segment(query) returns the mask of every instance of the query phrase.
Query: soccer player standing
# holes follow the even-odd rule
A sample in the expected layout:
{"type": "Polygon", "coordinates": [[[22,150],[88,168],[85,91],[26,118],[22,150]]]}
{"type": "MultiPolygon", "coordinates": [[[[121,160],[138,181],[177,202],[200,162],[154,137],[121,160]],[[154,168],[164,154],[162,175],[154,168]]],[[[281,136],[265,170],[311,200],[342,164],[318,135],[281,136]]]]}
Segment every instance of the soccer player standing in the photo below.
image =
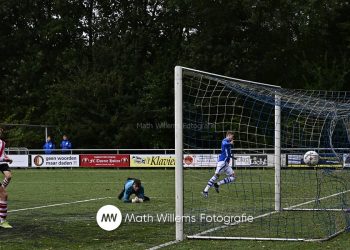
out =
{"type": "Polygon", "coordinates": [[[226,138],[223,139],[221,145],[221,154],[219,155],[216,169],[215,173],[209,180],[206,187],[205,188],[202,193],[205,199],[206,198],[208,197],[208,191],[213,185],[217,193],[219,193],[219,186],[223,184],[227,184],[232,182],[236,179],[235,174],[233,170],[229,165],[230,159],[234,158],[231,153],[231,148],[233,148],[234,140],[234,136],[233,132],[229,131],[228,131],[226,135],[226,138]],[[216,182],[219,177],[221,173],[225,173],[227,176],[226,178],[218,182],[216,182]]]}
{"type": "MultiPolygon", "coordinates": [[[[5,228],[12,228],[12,226],[6,221],[7,213],[7,203],[8,197],[6,189],[10,182],[12,177],[9,167],[8,163],[12,163],[12,160],[6,156],[5,151],[5,143],[1,138],[0,141],[0,171],[4,174],[4,178],[2,182],[0,184],[0,227],[5,228]]],[[[0,137],[2,137],[3,131],[4,130],[0,128],[0,137]]]]}

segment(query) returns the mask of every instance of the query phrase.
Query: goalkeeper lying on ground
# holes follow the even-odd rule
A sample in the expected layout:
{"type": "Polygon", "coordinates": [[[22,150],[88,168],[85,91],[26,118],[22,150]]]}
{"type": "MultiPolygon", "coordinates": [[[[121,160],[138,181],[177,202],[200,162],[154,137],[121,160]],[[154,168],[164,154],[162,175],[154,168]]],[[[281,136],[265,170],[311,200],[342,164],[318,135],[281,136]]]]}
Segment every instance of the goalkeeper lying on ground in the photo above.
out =
{"type": "Polygon", "coordinates": [[[135,203],[139,203],[150,200],[149,197],[148,197],[144,195],[144,189],[142,185],[141,186],[141,181],[138,179],[132,178],[128,178],[125,183],[123,189],[119,195],[118,198],[119,199],[126,203],[131,203],[129,202],[135,203]],[[130,196],[133,194],[135,194],[135,198],[134,198],[130,200],[130,196]]]}

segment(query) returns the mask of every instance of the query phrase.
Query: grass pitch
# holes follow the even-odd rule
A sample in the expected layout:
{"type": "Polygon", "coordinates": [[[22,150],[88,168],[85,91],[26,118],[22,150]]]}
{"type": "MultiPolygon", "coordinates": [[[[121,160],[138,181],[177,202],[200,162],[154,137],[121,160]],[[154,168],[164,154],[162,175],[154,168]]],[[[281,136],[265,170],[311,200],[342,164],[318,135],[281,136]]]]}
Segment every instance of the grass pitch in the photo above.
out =
{"type": "MultiPolygon", "coordinates": [[[[150,214],[150,215],[174,213],[174,170],[132,169],[113,170],[103,169],[46,169],[32,170],[13,170],[14,177],[8,189],[9,197],[9,213],[8,220],[15,227],[10,230],[0,229],[0,249],[124,249],[128,247],[139,249],[146,249],[175,239],[175,231],[174,222],[160,223],[156,221],[147,223],[123,222],[117,230],[110,232],[100,229],[96,222],[95,216],[99,208],[106,204],[116,205],[121,211],[124,216],[126,213],[138,215],[150,214]],[[145,188],[145,194],[151,197],[151,202],[140,204],[126,204],[121,202],[116,198],[127,176],[141,179],[145,188]]],[[[309,243],[305,242],[275,242],[187,240],[181,243],[169,246],[164,249],[201,249],[224,248],[247,249],[347,249],[350,244],[350,238],[348,233],[344,233],[330,241],[309,243]]],[[[224,187],[221,193],[217,194],[211,191],[209,201],[203,201],[199,193],[212,174],[212,171],[204,170],[197,170],[193,171],[185,171],[185,207],[189,205],[208,208],[213,205],[217,211],[221,201],[226,203],[228,191],[231,187],[224,187]],[[191,185],[186,184],[191,181],[191,185]]],[[[232,204],[244,201],[240,197],[241,193],[246,196],[257,195],[247,192],[239,192],[241,186],[237,185],[237,191],[230,194],[238,193],[232,204]]],[[[270,172],[255,170],[248,175],[258,178],[265,175],[270,176],[270,172]]],[[[269,183],[273,180],[273,176],[262,179],[269,183]]],[[[244,173],[240,172],[240,177],[244,179],[244,173]]],[[[298,190],[293,187],[293,193],[298,190]]],[[[237,184],[241,181],[237,178],[237,184]]]]}

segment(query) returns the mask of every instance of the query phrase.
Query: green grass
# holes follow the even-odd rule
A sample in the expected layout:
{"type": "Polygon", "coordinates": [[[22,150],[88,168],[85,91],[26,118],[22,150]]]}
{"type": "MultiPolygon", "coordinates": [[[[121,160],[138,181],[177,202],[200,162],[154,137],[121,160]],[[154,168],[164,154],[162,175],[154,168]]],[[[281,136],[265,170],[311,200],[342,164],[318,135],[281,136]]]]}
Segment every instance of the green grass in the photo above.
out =
{"type": "MultiPolygon", "coordinates": [[[[117,206],[124,215],[133,213],[137,215],[163,213],[174,213],[174,170],[166,170],[137,169],[129,170],[103,170],[83,169],[71,170],[67,169],[47,170],[13,170],[14,177],[8,189],[9,197],[9,214],[8,219],[14,227],[10,230],[0,229],[0,249],[124,249],[129,246],[139,250],[158,245],[175,239],[174,229],[174,223],[123,223],[116,231],[107,232],[99,228],[95,219],[96,213],[101,206],[109,204],[117,206]],[[106,197],[116,197],[127,177],[136,177],[141,179],[145,188],[146,195],[151,197],[151,203],[135,204],[125,204],[114,198],[108,198],[80,203],[18,211],[14,210],[106,197]]],[[[243,211],[259,203],[260,208],[248,211],[255,215],[272,207],[273,199],[271,192],[273,188],[273,176],[271,170],[243,170],[237,171],[238,177],[236,184],[223,187],[219,195],[212,191],[208,200],[203,200],[199,193],[212,173],[212,171],[204,170],[185,171],[185,209],[186,213],[198,214],[198,211],[222,213],[243,211]]],[[[217,248],[258,249],[346,249],[350,244],[350,238],[348,233],[344,233],[330,241],[309,243],[303,242],[278,242],[189,240],[168,247],[165,249],[204,249],[217,248]]],[[[299,172],[293,171],[287,175],[293,180],[299,175],[298,182],[285,183],[286,194],[291,199],[285,199],[286,204],[296,204],[305,200],[299,198],[302,191],[304,197],[311,197],[315,195],[315,180],[306,172],[299,172]]],[[[215,235],[233,235],[241,233],[248,233],[259,234],[260,226],[268,224],[267,221],[262,220],[247,226],[242,224],[237,230],[227,229],[215,232],[215,235]]],[[[186,225],[184,230],[196,232],[216,225],[186,225]]],[[[335,186],[330,181],[326,182],[328,192],[333,192],[330,188],[335,186]]],[[[305,222],[312,217],[306,216],[305,222]]]]}

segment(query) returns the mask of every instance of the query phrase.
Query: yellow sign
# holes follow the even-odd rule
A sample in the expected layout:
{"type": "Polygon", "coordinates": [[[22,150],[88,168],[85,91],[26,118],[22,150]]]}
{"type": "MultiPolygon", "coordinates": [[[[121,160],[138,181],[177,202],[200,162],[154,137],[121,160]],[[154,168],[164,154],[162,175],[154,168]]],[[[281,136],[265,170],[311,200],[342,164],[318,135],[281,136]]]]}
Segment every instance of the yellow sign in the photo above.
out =
{"type": "Polygon", "coordinates": [[[130,167],[175,167],[175,159],[174,155],[143,155],[139,154],[141,155],[130,155],[130,167]]]}

